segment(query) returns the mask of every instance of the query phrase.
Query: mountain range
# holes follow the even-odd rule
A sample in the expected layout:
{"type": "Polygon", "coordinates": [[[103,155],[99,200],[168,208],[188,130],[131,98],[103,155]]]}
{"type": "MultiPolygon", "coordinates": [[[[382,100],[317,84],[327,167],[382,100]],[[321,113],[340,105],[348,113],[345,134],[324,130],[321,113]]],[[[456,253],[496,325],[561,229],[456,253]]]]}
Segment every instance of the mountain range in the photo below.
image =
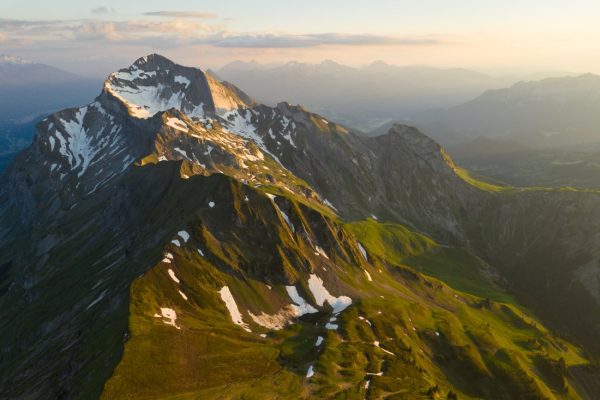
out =
{"type": "Polygon", "coordinates": [[[343,124],[360,130],[369,131],[387,121],[409,117],[416,113],[431,109],[451,107],[470,100],[491,88],[501,88],[519,81],[517,76],[492,77],[486,74],[461,68],[437,68],[422,66],[395,66],[380,61],[361,67],[351,67],[328,60],[318,64],[291,62],[281,65],[263,65],[253,62],[233,62],[217,70],[216,75],[231,82],[267,104],[274,104],[284,100],[301,104],[343,124]]]}
{"type": "Polygon", "coordinates": [[[85,104],[98,93],[99,81],[92,79],[87,79],[66,71],[43,64],[37,63],[14,56],[0,55],[0,171],[3,171],[6,166],[14,157],[16,153],[29,145],[35,133],[35,126],[44,116],[53,111],[76,104],[85,104]]]}
{"type": "Polygon", "coordinates": [[[70,83],[81,78],[75,74],[56,68],[43,64],[33,62],[16,56],[4,55],[0,55],[0,86],[4,87],[9,86],[14,86],[36,84],[45,84],[49,82],[62,83],[70,83]]]}
{"type": "Polygon", "coordinates": [[[153,53],[110,75],[93,103],[53,113],[39,122],[33,143],[16,157],[0,180],[0,396],[4,398],[119,399],[378,399],[389,398],[594,399],[600,395],[599,343],[600,325],[600,192],[512,187],[480,182],[456,164],[440,145],[415,128],[397,124],[378,137],[364,137],[304,107],[281,102],[273,106],[264,105],[215,74],[177,64],[153,53]]]}
{"type": "Polygon", "coordinates": [[[520,82],[508,88],[492,90],[488,90],[474,99],[463,104],[445,109],[423,112],[414,117],[414,121],[417,125],[421,124],[431,134],[436,137],[451,136],[461,136],[467,140],[480,136],[491,138],[509,139],[518,141],[525,145],[536,148],[562,147],[600,142],[600,118],[597,112],[600,102],[600,76],[593,74],[584,74],[579,76],[551,78],[538,81],[520,82]]]}
{"type": "Polygon", "coordinates": [[[95,79],[84,78],[67,71],[43,64],[8,55],[0,55],[0,121],[32,119],[43,113],[46,114],[57,109],[78,104],[84,104],[97,94],[99,81],[95,79]]]}

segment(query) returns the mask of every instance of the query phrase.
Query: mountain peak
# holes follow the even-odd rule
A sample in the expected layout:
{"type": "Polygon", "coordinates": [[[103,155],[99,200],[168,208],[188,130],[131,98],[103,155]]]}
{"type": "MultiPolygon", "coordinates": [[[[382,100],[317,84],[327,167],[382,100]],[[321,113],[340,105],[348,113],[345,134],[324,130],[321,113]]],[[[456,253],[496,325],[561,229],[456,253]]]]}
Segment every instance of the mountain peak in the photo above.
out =
{"type": "Polygon", "coordinates": [[[396,123],[392,125],[387,134],[379,136],[375,138],[381,145],[392,150],[393,148],[397,155],[400,152],[409,153],[428,163],[437,172],[445,175],[449,174],[454,175],[457,168],[454,162],[441,145],[415,127],[402,124],[396,123]]]}
{"type": "Polygon", "coordinates": [[[156,53],[153,53],[139,58],[132,64],[139,67],[144,66],[152,68],[153,67],[162,66],[166,67],[167,66],[172,66],[177,65],[173,61],[166,57],[156,53]]]}
{"type": "Polygon", "coordinates": [[[233,86],[222,82],[215,76],[205,73],[199,69],[179,65],[167,58],[157,54],[150,54],[135,61],[131,66],[112,73],[105,82],[104,91],[124,105],[132,116],[144,119],[148,118],[159,112],[173,108],[177,108],[191,117],[201,117],[208,113],[220,113],[247,106],[249,97],[233,86]]]}
{"type": "Polygon", "coordinates": [[[394,123],[388,132],[389,135],[401,138],[403,142],[414,146],[415,145],[431,147],[441,147],[436,141],[432,139],[428,136],[423,133],[415,127],[399,123],[394,123]]]}

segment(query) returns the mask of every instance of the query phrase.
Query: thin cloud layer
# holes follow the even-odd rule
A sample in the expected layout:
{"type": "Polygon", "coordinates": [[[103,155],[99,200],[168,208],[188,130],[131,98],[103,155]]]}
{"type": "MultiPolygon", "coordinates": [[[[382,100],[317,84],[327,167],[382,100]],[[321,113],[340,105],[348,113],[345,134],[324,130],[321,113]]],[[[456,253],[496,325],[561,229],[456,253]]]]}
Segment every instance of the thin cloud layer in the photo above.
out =
{"type": "Polygon", "coordinates": [[[196,44],[202,44],[220,48],[262,49],[311,48],[322,46],[427,46],[443,44],[441,40],[433,36],[398,37],[369,34],[344,34],[335,32],[307,34],[236,32],[228,31],[222,23],[210,23],[194,20],[217,17],[209,13],[189,13],[170,11],[146,13],[146,15],[165,17],[165,20],[145,19],[122,21],[111,21],[100,19],[31,21],[27,20],[0,19],[0,35],[20,39],[27,42],[48,43],[54,41],[60,42],[99,41],[122,42],[128,44],[156,45],[177,47],[196,44]],[[185,13],[185,19],[178,16],[185,13]]]}
{"type": "Polygon", "coordinates": [[[351,35],[335,33],[322,33],[318,34],[295,35],[285,34],[237,34],[229,36],[225,36],[221,39],[214,37],[209,43],[217,47],[238,48],[306,48],[329,45],[350,46],[372,46],[377,45],[414,46],[432,45],[441,44],[441,41],[432,37],[401,37],[383,36],[367,34],[355,34],[351,35]]]}
{"type": "Polygon", "coordinates": [[[147,12],[142,15],[148,16],[165,17],[176,18],[189,18],[208,19],[217,18],[216,14],[204,12],[179,11],[178,11],[158,11],[154,12],[147,12]]]}
{"type": "Polygon", "coordinates": [[[113,8],[106,7],[102,6],[103,7],[97,7],[92,9],[91,12],[92,14],[99,15],[111,14],[116,12],[117,11],[113,8]]]}

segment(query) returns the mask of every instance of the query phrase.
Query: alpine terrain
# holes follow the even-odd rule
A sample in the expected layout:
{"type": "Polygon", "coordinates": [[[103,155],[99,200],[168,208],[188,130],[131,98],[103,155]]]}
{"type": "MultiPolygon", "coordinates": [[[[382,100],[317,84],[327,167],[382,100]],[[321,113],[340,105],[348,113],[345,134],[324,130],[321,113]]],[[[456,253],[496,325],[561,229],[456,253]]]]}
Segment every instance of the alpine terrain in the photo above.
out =
{"type": "Polygon", "coordinates": [[[413,127],[395,124],[382,136],[363,137],[298,105],[266,106],[211,73],[179,65],[154,53],[108,76],[98,97],[86,106],[59,111],[40,121],[32,144],[11,162],[0,181],[0,399],[600,399],[600,192],[499,186],[479,181],[454,163],[441,146],[413,127]]]}

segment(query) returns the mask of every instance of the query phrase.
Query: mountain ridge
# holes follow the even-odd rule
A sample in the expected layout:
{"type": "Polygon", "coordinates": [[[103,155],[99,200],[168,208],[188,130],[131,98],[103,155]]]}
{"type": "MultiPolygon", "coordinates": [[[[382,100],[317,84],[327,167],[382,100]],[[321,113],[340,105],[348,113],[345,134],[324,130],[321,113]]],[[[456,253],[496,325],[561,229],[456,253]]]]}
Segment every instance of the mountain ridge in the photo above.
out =
{"type": "Polygon", "coordinates": [[[201,70],[191,71],[152,54],[111,75],[98,99],[85,107],[59,111],[41,122],[33,145],[17,157],[2,178],[8,184],[0,186],[0,314],[2,342],[2,387],[7,396],[41,397],[44,393],[69,398],[129,395],[136,398],[180,396],[214,398],[225,388],[229,396],[267,397],[274,393],[291,398],[385,398],[408,390],[414,398],[440,398],[457,392],[467,397],[593,398],[595,391],[593,357],[547,330],[543,322],[572,333],[593,355],[597,306],[580,283],[596,276],[594,245],[599,228],[589,213],[597,211],[600,196],[585,193],[486,187],[464,175],[440,145],[414,128],[395,124],[387,135],[367,139],[302,107],[283,102],[274,107],[248,102],[233,87],[218,82],[212,86],[224,100],[215,101],[208,79],[201,70]],[[553,305],[540,321],[518,306],[501,285],[515,289],[515,296],[540,313],[540,301],[553,305]],[[454,265],[452,287],[441,282],[448,278],[436,265],[454,265]],[[557,232],[536,215],[551,215],[563,231],[557,232]],[[489,291],[493,301],[471,291],[474,285],[489,291]],[[51,365],[42,371],[32,365],[40,358],[51,365]],[[553,249],[558,234],[568,239],[562,247],[553,249]],[[21,351],[36,342],[36,350],[25,358],[21,351]],[[560,302],[560,296],[572,299],[567,305],[560,302]]]}

